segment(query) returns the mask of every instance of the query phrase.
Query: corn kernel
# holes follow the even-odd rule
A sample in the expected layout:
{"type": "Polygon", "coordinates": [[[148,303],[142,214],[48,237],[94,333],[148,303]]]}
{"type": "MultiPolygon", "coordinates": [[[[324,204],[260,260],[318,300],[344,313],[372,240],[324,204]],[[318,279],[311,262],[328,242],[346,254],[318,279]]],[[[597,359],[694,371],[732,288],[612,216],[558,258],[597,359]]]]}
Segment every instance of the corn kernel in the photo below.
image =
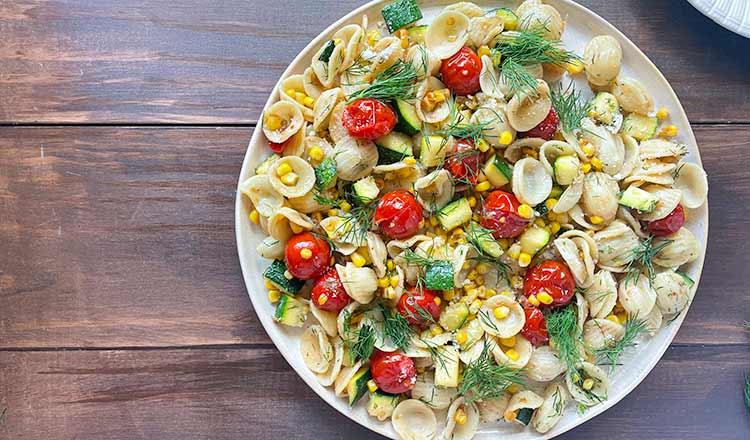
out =
{"type": "Polygon", "coordinates": [[[342,201],[344,202],[341,202],[340,207],[344,212],[348,212],[350,211],[352,207],[351,204],[346,201],[342,201]]]}
{"type": "Polygon", "coordinates": [[[567,71],[572,75],[578,74],[584,71],[584,64],[580,61],[579,60],[575,60],[567,64],[567,71]]]}
{"type": "Polygon", "coordinates": [[[375,29],[368,32],[367,37],[368,44],[369,46],[373,46],[380,40],[381,36],[380,32],[376,29],[375,29]]]}
{"type": "Polygon", "coordinates": [[[534,221],[534,225],[538,227],[539,228],[544,228],[546,227],[546,223],[542,218],[538,218],[534,221]]]}
{"type": "Polygon", "coordinates": [[[488,46],[484,45],[481,45],[477,51],[477,54],[480,58],[485,55],[490,55],[490,50],[488,46]]]}
{"type": "Polygon", "coordinates": [[[505,352],[506,356],[513,361],[517,361],[519,358],[519,353],[514,349],[509,349],[509,350],[505,352]]]}
{"type": "Polygon", "coordinates": [[[557,204],[558,200],[554,198],[550,198],[545,201],[545,207],[550,211],[553,209],[556,204],[557,204]]]}
{"type": "Polygon", "coordinates": [[[389,286],[390,285],[388,277],[385,277],[378,279],[378,286],[381,288],[385,288],[389,286]]]}
{"type": "MultiPolygon", "coordinates": [[[[338,210],[336,209],[329,209],[327,212],[328,216],[333,217],[338,215],[338,210]]],[[[330,223],[327,225],[327,229],[331,232],[335,229],[336,225],[334,223],[330,223]]]]}
{"type": "Polygon", "coordinates": [[[249,218],[251,222],[255,224],[259,224],[260,216],[258,211],[256,210],[252,210],[249,215],[249,218]]]}
{"type": "Polygon", "coordinates": [[[477,149],[482,152],[487,152],[490,148],[489,144],[483,139],[479,139],[477,143],[477,149]]]}
{"type": "Polygon", "coordinates": [[[294,234],[298,234],[303,232],[304,230],[305,229],[301,226],[294,223],[291,223],[289,224],[290,228],[294,234]]]}
{"type": "Polygon", "coordinates": [[[292,186],[297,184],[299,177],[296,173],[292,172],[285,174],[280,178],[281,182],[288,186],[292,186]]]}
{"type": "Polygon", "coordinates": [[[580,375],[576,373],[574,373],[571,378],[573,382],[575,382],[576,383],[580,381],[580,375]]]}
{"type": "Polygon", "coordinates": [[[545,291],[542,291],[536,295],[538,299],[542,304],[549,305],[553,303],[554,299],[549,293],[545,291]]]}
{"type": "Polygon", "coordinates": [[[295,101],[296,101],[301,104],[305,103],[304,102],[304,100],[307,96],[305,93],[301,92],[295,92],[294,97],[295,101]]]}
{"type": "Polygon", "coordinates": [[[300,251],[300,257],[305,260],[310,260],[308,259],[312,258],[313,254],[311,250],[307,248],[305,248],[300,251]]]}
{"type": "Polygon", "coordinates": [[[540,302],[536,296],[536,295],[531,294],[528,298],[529,303],[530,303],[535,306],[539,306],[540,304],[540,302]]]}
{"type": "Polygon", "coordinates": [[[499,142],[500,145],[509,145],[513,140],[513,136],[511,132],[506,130],[502,132],[498,142],[499,142]]]}
{"type": "Polygon", "coordinates": [[[674,125],[668,125],[664,127],[663,127],[660,133],[659,134],[660,137],[673,137],[677,135],[678,133],[678,128],[674,125]]]}
{"type": "Polygon", "coordinates": [[[392,259],[388,259],[386,263],[386,266],[389,271],[390,271],[394,270],[395,266],[395,264],[393,260],[392,259]]]}
{"type": "Polygon", "coordinates": [[[602,224],[604,220],[602,217],[598,216],[591,216],[590,218],[590,222],[595,225],[597,225],[602,224]]]}
{"type": "Polygon", "coordinates": [[[538,157],[538,153],[536,150],[529,148],[523,148],[522,151],[526,156],[531,157],[537,159],[538,157]]]}
{"type": "Polygon", "coordinates": [[[287,89],[286,94],[291,97],[294,98],[296,91],[295,89],[291,88],[289,89],[287,89]]]}
{"type": "Polygon", "coordinates": [[[584,153],[586,156],[591,157],[595,152],[593,148],[594,147],[589,146],[591,145],[587,143],[581,145],[581,149],[584,153]]]}
{"type": "Polygon", "coordinates": [[[559,232],[561,228],[561,226],[559,222],[554,221],[549,224],[550,232],[551,234],[555,234],[559,232]]]}
{"type": "Polygon", "coordinates": [[[282,125],[282,120],[279,116],[275,115],[268,115],[265,119],[265,124],[266,126],[269,130],[274,131],[280,129],[282,125]]]}
{"type": "Polygon", "coordinates": [[[500,344],[506,347],[514,347],[516,344],[516,336],[510,336],[512,337],[504,338],[499,338],[499,340],[500,344]]]}
{"type": "Polygon", "coordinates": [[[669,112],[665,107],[661,107],[656,113],[656,117],[660,120],[664,120],[668,118],[669,116],[669,112]]]}
{"type": "Polygon", "coordinates": [[[595,384],[593,379],[589,378],[588,378],[584,380],[582,386],[583,389],[588,391],[592,389],[594,385],[595,384]]]}
{"type": "Polygon", "coordinates": [[[397,275],[393,275],[389,277],[389,285],[394,288],[397,287],[400,281],[400,277],[397,275]]]}
{"type": "Polygon", "coordinates": [[[378,388],[377,385],[374,381],[375,380],[370,380],[367,382],[367,386],[369,391],[374,393],[378,388]]]}
{"type": "Polygon", "coordinates": [[[476,270],[472,269],[467,275],[467,279],[474,281],[478,277],[478,273],[476,270]]]}
{"type": "Polygon", "coordinates": [[[547,217],[549,221],[553,221],[557,220],[557,214],[551,211],[550,210],[547,214],[547,217]]]}
{"type": "Polygon", "coordinates": [[[496,319],[501,320],[506,318],[510,313],[510,309],[506,306],[501,306],[493,309],[493,313],[496,319]]]}
{"type": "Polygon", "coordinates": [[[617,323],[615,324],[620,324],[619,320],[617,316],[613,314],[609,314],[605,319],[609,320],[612,322],[617,323]]]}
{"type": "Polygon", "coordinates": [[[517,393],[520,389],[520,387],[516,384],[514,384],[507,388],[507,391],[512,394],[517,393]]]}
{"type": "Polygon", "coordinates": [[[531,261],[532,257],[530,254],[523,252],[519,254],[518,260],[519,266],[524,267],[528,267],[531,261]]]}
{"type": "Polygon", "coordinates": [[[582,172],[587,173],[589,173],[591,170],[591,164],[589,163],[585,163],[580,166],[582,172]]]}
{"type": "Polygon", "coordinates": [[[307,96],[304,100],[303,102],[304,106],[309,108],[313,108],[315,103],[315,99],[309,96],[307,96]]]}
{"type": "Polygon", "coordinates": [[[401,46],[403,49],[407,49],[409,46],[409,42],[408,38],[401,38],[400,40],[401,46]]]}
{"type": "Polygon", "coordinates": [[[343,40],[341,38],[337,38],[335,39],[334,40],[334,45],[337,46],[343,43],[343,40]]]}
{"type": "Polygon", "coordinates": [[[443,291],[443,298],[448,301],[450,301],[454,299],[455,297],[455,290],[452,289],[450,290],[443,291]]]}
{"type": "Polygon", "coordinates": [[[439,306],[440,306],[442,301],[440,297],[435,297],[434,299],[434,303],[439,306]]]}
{"type": "Polygon", "coordinates": [[[476,197],[472,196],[470,196],[469,198],[468,196],[468,200],[470,207],[475,208],[477,204],[477,200],[476,197]]]}
{"type": "Polygon", "coordinates": [[[396,299],[396,293],[394,288],[389,286],[389,287],[386,288],[385,293],[385,298],[390,299],[396,299]]]}
{"type": "Polygon", "coordinates": [[[323,305],[327,303],[328,299],[329,299],[327,294],[323,293],[318,297],[317,301],[319,305],[323,305]]]}
{"type": "Polygon", "coordinates": [[[458,331],[456,335],[456,341],[460,344],[465,344],[468,339],[468,337],[465,331],[458,331]]]}
{"type": "Polygon", "coordinates": [[[279,290],[273,289],[268,291],[268,298],[271,303],[276,303],[280,298],[281,294],[279,290]]]}
{"type": "Polygon", "coordinates": [[[430,225],[434,227],[438,225],[439,223],[439,221],[436,216],[432,216],[431,218],[430,216],[430,225]]]}
{"type": "Polygon", "coordinates": [[[514,294],[511,292],[507,290],[504,290],[500,292],[501,295],[509,297],[514,297],[514,294]]]}
{"type": "Polygon", "coordinates": [[[520,244],[516,243],[508,249],[507,253],[509,257],[516,260],[520,257],[521,249],[520,244]]]}
{"type": "Polygon", "coordinates": [[[480,299],[476,299],[474,300],[473,300],[470,306],[470,312],[473,313],[477,313],[481,307],[483,303],[480,299]]]}
{"type": "Polygon", "coordinates": [[[620,312],[616,315],[620,323],[621,324],[625,324],[628,318],[626,312],[622,311],[624,312],[620,312]]]}
{"type": "Polygon", "coordinates": [[[491,184],[487,181],[479,183],[475,186],[475,190],[478,192],[484,192],[490,189],[491,188],[491,184]]]}
{"type": "Polygon", "coordinates": [[[432,325],[430,328],[430,333],[434,336],[436,336],[443,333],[444,332],[442,328],[438,325],[432,325]]]}
{"type": "Polygon", "coordinates": [[[408,165],[414,165],[416,164],[416,160],[415,158],[411,156],[406,156],[408,157],[403,158],[403,162],[408,165]]]}
{"type": "Polygon", "coordinates": [[[491,58],[494,65],[499,66],[501,65],[502,59],[502,54],[500,51],[496,50],[493,52],[491,52],[491,58]]]}
{"type": "Polygon", "coordinates": [[[603,163],[597,157],[593,157],[591,160],[591,163],[596,170],[600,171],[603,167],[603,163]]]}
{"type": "Polygon", "coordinates": [[[463,408],[459,407],[454,416],[454,419],[457,424],[462,425],[466,424],[467,422],[467,415],[463,408]]]}
{"type": "Polygon", "coordinates": [[[311,158],[317,161],[321,161],[325,158],[325,154],[323,149],[319,146],[315,146],[310,149],[309,154],[311,158]]]}
{"type": "Polygon", "coordinates": [[[534,212],[532,207],[526,204],[521,204],[518,209],[518,214],[523,217],[529,219],[533,216],[534,212]]]}
{"type": "Polygon", "coordinates": [[[357,267],[361,267],[365,266],[367,262],[365,258],[357,251],[356,251],[350,255],[352,263],[357,267]]]}
{"type": "Polygon", "coordinates": [[[270,290],[271,289],[275,289],[275,287],[273,283],[266,279],[265,278],[264,283],[266,288],[270,290]]]}

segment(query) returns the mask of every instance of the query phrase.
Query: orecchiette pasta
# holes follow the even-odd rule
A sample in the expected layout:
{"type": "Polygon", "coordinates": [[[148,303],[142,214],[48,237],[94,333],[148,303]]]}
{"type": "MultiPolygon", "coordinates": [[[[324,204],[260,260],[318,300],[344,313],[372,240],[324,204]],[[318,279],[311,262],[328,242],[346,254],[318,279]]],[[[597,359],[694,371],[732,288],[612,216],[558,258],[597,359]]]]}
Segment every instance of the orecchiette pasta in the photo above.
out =
{"type": "Polygon", "coordinates": [[[605,86],[615,80],[620,72],[622,57],[622,49],[618,41],[614,38],[608,35],[601,35],[594,38],[589,42],[584,51],[585,72],[589,82],[596,86],[605,86]]]}
{"type": "Polygon", "coordinates": [[[403,439],[414,440],[430,440],[435,437],[437,428],[437,421],[434,413],[424,402],[414,399],[411,399],[400,402],[393,412],[392,419],[392,425],[394,429],[403,439]]]}

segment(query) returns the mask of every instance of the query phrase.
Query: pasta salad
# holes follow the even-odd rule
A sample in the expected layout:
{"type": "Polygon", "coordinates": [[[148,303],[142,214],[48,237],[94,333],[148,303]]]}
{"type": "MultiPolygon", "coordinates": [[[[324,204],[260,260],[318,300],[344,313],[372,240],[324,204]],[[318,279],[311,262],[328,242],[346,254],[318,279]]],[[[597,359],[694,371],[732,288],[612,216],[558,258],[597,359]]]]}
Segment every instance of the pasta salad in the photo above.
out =
{"type": "Polygon", "coordinates": [[[688,153],[665,107],[657,109],[650,93],[639,80],[621,74],[622,48],[613,36],[596,35],[579,55],[563,44],[564,21],[557,9],[538,0],[526,0],[515,8],[484,9],[470,2],[453,3],[427,24],[415,0],[398,0],[382,8],[382,22],[346,24],[319,47],[306,71],[286,77],[278,89],[279,100],[267,107],[260,121],[270,154],[239,187],[251,203],[249,217],[267,236],[256,249],[259,255],[272,261],[263,274],[277,324],[299,328],[300,358],[321,383],[382,422],[389,421],[403,439],[472,439],[481,424],[513,423],[546,434],[571,407],[583,411],[606,400],[611,379],[623,353],[679,316],[692,300],[694,282],[680,268],[700,257],[700,243],[684,224],[689,211],[705,204],[708,188],[704,169],[683,159],[688,153]],[[585,78],[588,87],[575,88],[575,78],[585,78]]]}

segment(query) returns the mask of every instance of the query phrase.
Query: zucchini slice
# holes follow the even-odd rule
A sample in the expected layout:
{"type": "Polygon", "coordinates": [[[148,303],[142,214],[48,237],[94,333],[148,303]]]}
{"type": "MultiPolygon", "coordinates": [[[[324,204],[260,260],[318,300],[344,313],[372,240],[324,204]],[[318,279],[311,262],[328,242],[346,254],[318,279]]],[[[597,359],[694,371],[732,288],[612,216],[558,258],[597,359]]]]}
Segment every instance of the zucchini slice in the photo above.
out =
{"type": "Polygon", "coordinates": [[[425,288],[433,290],[449,290],[454,288],[454,276],[452,263],[448,261],[436,261],[435,263],[426,267],[425,272],[425,288]]]}
{"type": "Polygon", "coordinates": [[[623,192],[619,200],[619,204],[627,207],[635,209],[642,213],[650,213],[655,209],[659,201],[658,197],[646,191],[631,185],[623,192]]]}
{"type": "Polygon", "coordinates": [[[447,232],[471,220],[472,212],[469,202],[466,198],[461,198],[445,206],[439,211],[437,216],[440,223],[444,230],[447,232]]]}
{"type": "Polygon", "coordinates": [[[408,135],[412,136],[421,132],[422,124],[421,120],[419,118],[414,105],[402,100],[396,100],[396,112],[398,116],[398,121],[395,129],[408,135]]]}
{"type": "Polygon", "coordinates": [[[280,158],[279,154],[274,153],[268,157],[257,167],[256,166],[255,173],[257,175],[262,174],[266,174],[268,169],[276,160],[280,158]]]}
{"type": "Polygon", "coordinates": [[[389,164],[401,161],[404,157],[413,156],[412,141],[408,135],[394,131],[386,135],[375,140],[379,155],[378,164],[389,164]]]}
{"type": "Polygon", "coordinates": [[[274,313],[274,320],[291,327],[302,327],[307,319],[307,307],[305,304],[289,295],[284,294],[281,297],[274,313]]]}
{"type": "Polygon", "coordinates": [[[282,260],[274,260],[264,273],[263,277],[271,283],[282,292],[292,295],[296,294],[300,291],[304,284],[305,281],[294,278],[288,279],[284,276],[287,269],[285,262],[282,260]]]}
{"type": "Polygon", "coordinates": [[[338,172],[336,164],[333,158],[326,158],[315,168],[316,186],[321,190],[325,190],[331,188],[336,185],[338,172]]]}
{"type": "Polygon", "coordinates": [[[622,133],[631,136],[637,140],[642,141],[650,139],[655,135],[658,124],[658,119],[655,117],[651,117],[632,113],[627,115],[623,121],[621,129],[622,133]]]}
{"type": "Polygon", "coordinates": [[[446,307],[440,315],[439,322],[440,326],[450,331],[453,331],[461,328],[468,318],[470,311],[468,305],[462,301],[446,307]]]}
{"type": "Polygon", "coordinates": [[[354,375],[347,385],[348,402],[351,407],[368,392],[367,382],[372,378],[370,371],[368,367],[363,367],[354,375]]]}
{"type": "Polygon", "coordinates": [[[422,13],[416,1],[414,0],[399,0],[386,6],[382,10],[382,15],[389,31],[389,32],[393,33],[397,30],[407,26],[419,20],[423,17],[422,13]]]}
{"type": "Polygon", "coordinates": [[[369,415],[378,418],[378,420],[383,421],[391,417],[395,409],[399,402],[399,396],[397,395],[389,394],[379,390],[375,390],[377,391],[369,393],[369,399],[367,409],[369,415]]]}
{"type": "Polygon", "coordinates": [[[321,54],[318,59],[318,60],[323,62],[325,63],[329,62],[331,56],[335,48],[335,41],[333,40],[329,40],[321,53],[321,54]]]}
{"type": "Polygon", "coordinates": [[[529,408],[523,408],[518,410],[516,416],[515,421],[524,426],[528,425],[534,413],[534,410],[529,408]]]}

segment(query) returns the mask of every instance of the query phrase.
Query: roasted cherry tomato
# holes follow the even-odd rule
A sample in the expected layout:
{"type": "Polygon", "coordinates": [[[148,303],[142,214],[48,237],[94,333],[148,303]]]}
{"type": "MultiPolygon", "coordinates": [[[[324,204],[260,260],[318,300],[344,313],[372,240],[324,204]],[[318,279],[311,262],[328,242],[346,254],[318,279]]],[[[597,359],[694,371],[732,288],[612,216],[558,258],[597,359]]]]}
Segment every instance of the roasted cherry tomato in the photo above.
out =
{"type": "Polygon", "coordinates": [[[371,99],[367,98],[358,100],[345,107],[342,117],[343,124],[352,136],[356,138],[376,139],[386,135],[392,131],[396,124],[397,120],[395,112],[387,105],[375,99],[371,99]]]}
{"type": "Polygon", "coordinates": [[[388,353],[377,350],[371,357],[370,371],[373,379],[376,384],[382,391],[393,394],[400,394],[410,390],[416,385],[416,370],[413,359],[401,353],[395,352],[388,353]]]}
{"type": "Polygon", "coordinates": [[[529,305],[524,308],[526,320],[524,326],[521,331],[521,334],[532,343],[535,347],[547,342],[549,340],[549,336],[546,325],[546,321],[544,316],[540,309],[529,305]]]}
{"type": "Polygon", "coordinates": [[[419,225],[423,218],[422,207],[411,193],[404,190],[397,190],[386,194],[381,198],[376,207],[374,222],[386,236],[392,239],[404,239],[413,236],[419,229],[419,225]]]}
{"type": "Polygon", "coordinates": [[[547,140],[552,140],[560,125],[560,119],[553,107],[551,108],[548,114],[543,121],[538,124],[537,126],[526,132],[521,133],[520,137],[530,137],[541,138],[547,140]]]}
{"type": "Polygon", "coordinates": [[[311,299],[314,306],[319,309],[338,313],[347,305],[352,301],[347,293],[336,269],[331,267],[325,274],[315,280],[311,292],[311,299]]]}
{"type": "Polygon", "coordinates": [[[449,58],[442,61],[440,72],[442,76],[443,81],[450,90],[457,95],[468,95],[476,93],[480,90],[480,82],[479,80],[482,67],[482,63],[479,57],[469,47],[464,47],[449,58]]]}
{"type": "Polygon", "coordinates": [[[647,223],[647,228],[654,236],[661,237],[671,235],[677,232],[685,223],[685,214],[682,205],[678,204],[676,208],[669,214],[665,217],[659,220],[653,221],[647,223]]]}
{"type": "Polygon", "coordinates": [[[292,236],[286,244],[285,255],[287,270],[296,278],[304,280],[314,279],[324,274],[330,265],[331,252],[330,247],[326,241],[308,232],[305,232],[292,236]]]}
{"type": "Polygon", "coordinates": [[[455,181],[465,183],[476,184],[478,179],[482,153],[476,149],[473,139],[457,139],[454,152],[448,153],[444,168],[450,172],[455,181]]]}
{"type": "Polygon", "coordinates": [[[520,203],[513,194],[503,191],[498,190],[493,192],[485,199],[482,211],[480,214],[480,222],[482,226],[493,231],[493,236],[498,239],[516,237],[523,231],[528,224],[529,220],[519,215],[518,210],[520,203]]]}
{"type": "Polygon", "coordinates": [[[269,143],[269,148],[276,153],[280,153],[284,150],[287,145],[291,143],[294,138],[294,135],[290,138],[282,143],[267,142],[269,143]]]}
{"type": "Polygon", "coordinates": [[[397,307],[398,312],[412,325],[420,328],[424,328],[432,321],[421,311],[425,311],[431,315],[434,321],[438,320],[440,316],[440,310],[439,301],[434,290],[425,289],[411,288],[407,293],[403,294],[399,300],[397,307]]]}
{"type": "Polygon", "coordinates": [[[546,260],[527,270],[524,281],[524,295],[527,297],[534,295],[538,298],[544,291],[551,296],[553,301],[549,304],[542,304],[552,307],[562,306],[568,304],[574,295],[575,291],[575,281],[567,265],[563,262],[552,260],[546,260]]]}

